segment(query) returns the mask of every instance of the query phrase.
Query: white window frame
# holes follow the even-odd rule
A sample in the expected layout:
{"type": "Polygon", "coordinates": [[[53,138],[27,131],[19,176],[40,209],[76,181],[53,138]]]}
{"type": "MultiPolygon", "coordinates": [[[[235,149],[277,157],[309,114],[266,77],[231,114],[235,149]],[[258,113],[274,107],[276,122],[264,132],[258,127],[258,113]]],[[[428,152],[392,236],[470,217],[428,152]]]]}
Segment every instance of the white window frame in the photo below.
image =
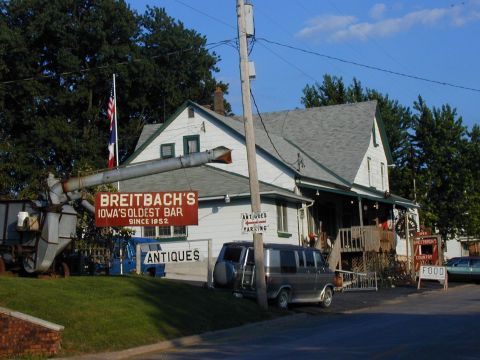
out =
{"type": "Polygon", "coordinates": [[[373,186],[372,179],[372,168],[371,170],[372,163],[372,159],[369,157],[367,157],[367,163],[368,179],[368,183],[371,188],[373,186]]]}
{"type": "Polygon", "coordinates": [[[385,190],[386,186],[385,175],[386,174],[385,167],[385,163],[381,162],[381,182],[382,190],[385,190]]]}
{"type": "Polygon", "coordinates": [[[188,235],[188,227],[186,226],[166,226],[158,227],[159,226],[155,227],[155,235],[146,235],[145,232],[146,228],[151,228],[153,227],[142,227],[142,235],[143,237],[152,238],[165,239],[183,237],[187,237],[188,235]],[[184,231],[183,231],[179,233],[179,232],[183,227],[184,231]],[[170,230],[168,231],[164,231],[168,229],[170,230]]]}
{"type": "Polygon", "coordinates": [[[279,232],[288,233],[288,210],[287,203],[278,201],[276,204],[277,214],[277,231],[279,232]]]}

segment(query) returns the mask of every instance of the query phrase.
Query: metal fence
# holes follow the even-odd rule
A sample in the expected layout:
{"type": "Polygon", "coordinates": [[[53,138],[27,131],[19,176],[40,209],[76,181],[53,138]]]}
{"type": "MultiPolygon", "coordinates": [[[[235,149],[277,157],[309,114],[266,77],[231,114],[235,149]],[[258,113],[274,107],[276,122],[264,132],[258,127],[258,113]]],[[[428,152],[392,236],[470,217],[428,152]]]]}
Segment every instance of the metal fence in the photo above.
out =
{"type": "Polygon", "coordinates": [[[377,276],[376,272],[363,272],[365,273],[347,271],[341,270],[336,270],[336,279],[337,277],[336,291],[378,291],[378,287],[377,276]]]}

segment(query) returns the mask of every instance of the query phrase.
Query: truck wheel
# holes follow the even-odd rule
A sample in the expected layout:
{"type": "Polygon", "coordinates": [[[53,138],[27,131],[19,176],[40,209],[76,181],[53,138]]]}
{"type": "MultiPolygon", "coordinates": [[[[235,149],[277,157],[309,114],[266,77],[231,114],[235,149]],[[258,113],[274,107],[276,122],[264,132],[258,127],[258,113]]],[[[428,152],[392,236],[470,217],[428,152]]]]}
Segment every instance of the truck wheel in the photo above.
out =
{"type": "Polygon", "coordinates": [[[333,298],[333,293],[331,288],[329,287],[327,287],[324,292],[323,300],[320,302],[320,306],[323,308],[327,308],[331,305],[333,298]]]}
{"type": "Polygon", "coordinates": [[[288,291],[284,289],[282,289],[278,295],[276,299],[276,303],[278,308],[281,309],[288,309],[289,295],[288,291]]]}
{"type": "Polygon", "coordinates": [[[156,276],[156,269],[154,268],[149,268],[147,271],[149,276],[154,277],[156,276]]]}
{"type": "Polygon", "coordinates": [[[4,259],[0,257],[0,275],[4,275],[6,271],[6,267],[4,259]]]}

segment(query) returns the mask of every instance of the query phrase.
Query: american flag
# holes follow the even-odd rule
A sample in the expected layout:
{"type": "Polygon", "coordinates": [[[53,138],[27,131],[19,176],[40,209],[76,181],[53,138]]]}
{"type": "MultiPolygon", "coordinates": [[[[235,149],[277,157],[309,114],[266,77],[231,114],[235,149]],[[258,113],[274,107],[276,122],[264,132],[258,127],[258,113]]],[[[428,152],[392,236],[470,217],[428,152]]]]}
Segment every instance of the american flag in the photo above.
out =
{"type": "Polygon", "coordinates": [[[108,168],[113,168],[115,165],[115,147],[117,139],[116,133],[115,118],[115,101],[113,92],[113,88],[112,88],[107,111],[107,118],[110,122],[110,134],[108,146],[109,153],[108,164],[108,168]]]}

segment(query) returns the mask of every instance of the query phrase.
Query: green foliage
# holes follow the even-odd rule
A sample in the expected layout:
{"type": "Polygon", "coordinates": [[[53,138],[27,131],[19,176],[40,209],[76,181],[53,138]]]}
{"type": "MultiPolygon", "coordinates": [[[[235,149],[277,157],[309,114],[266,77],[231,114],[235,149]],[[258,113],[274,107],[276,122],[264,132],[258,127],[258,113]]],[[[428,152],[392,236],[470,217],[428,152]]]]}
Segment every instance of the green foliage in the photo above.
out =
{"type": "Polygon", "coordinates": [[[96,277],[72,277],[65,279],[45,279],[0,277],[0,306],[41,318],[63,326],[61,356],[69,356],[77,354],[119,350],[153,343],[164,340],[237,326],[270,318],[276,314],[263,312],[254,301],[233,298],[230,292],[217,292],[168,280],[136,276],[112,277],[94,276],[96,277]]]}
{"type": "Polygon", "coordinates": [[[227,85],[216,81],[213,76],[216,71],[217,55],[207,51],[205,38],[167,15],[164,9],[150,8],[142,16],[131,10],[125,1],[103,0],[93,2],[86,0],[49,1],[44,0],[14,0],[0,2],[0,106],[0,197],[28,197],[42,188],[42,181],[50,171],[60,177],[69,177],[79,171],[79,164],[87,164],[98,169],[106,166],[109,125],[105,115],[111,88],[112,72],[117,74],[117,102],[120,160],[125,159],[133,150],[143,124],[162,122],[188,98],[202,104],[211,103],[216,85],[228,92],[227,85]]]}
{"type": "Polygon", "coordinates": [[[430,109],[420,96],[413,106],[418,113],[414,116],[414,131],[413,142],[415,154],[415,171],[417,178],[419,200],[422,205],[422,213],[426,226],[436,226],[444,238],[453,235],[464,232],[467,224],[467,219],[466,215],[469,211],[469,197],[475,197],[479,192],[472,189],[467,192],[467,187],[474,180],[467,160],[469,148],[469,143],[467,129],[462,123],[462,117],[457,117],[456,110],[447,105],[437,108],[430,109]]]}

